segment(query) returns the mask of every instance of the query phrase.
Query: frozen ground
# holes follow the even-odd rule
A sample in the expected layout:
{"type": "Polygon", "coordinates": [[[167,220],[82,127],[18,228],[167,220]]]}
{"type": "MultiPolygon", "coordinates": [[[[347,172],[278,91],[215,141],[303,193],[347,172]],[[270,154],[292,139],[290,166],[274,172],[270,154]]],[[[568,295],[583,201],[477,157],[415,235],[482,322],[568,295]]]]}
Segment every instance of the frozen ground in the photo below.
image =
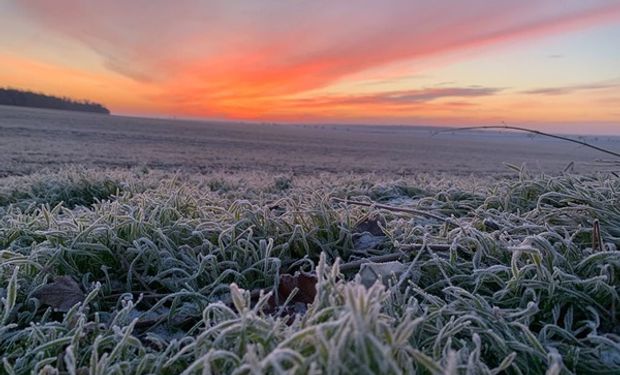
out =
{"type": "MultiPolygon", "coordinates": [[[[225,124],[141,119],[2,107],[0,111],[0,175],[0,201],[0,374],[249,374],[334,374],[338,373],[423,374],[616,374],[620,363],[620,250],[620,178],[614,173],[593,173],[592,161],[602,156],[572,145],[541,138],[493,133],[432,134],[428,129],[402,128],[225,124]],[[530,170],[509,170],[501,163],[528,164],[530,170]],[[560,173],[573,160],[577,173],[560,173]],[[62,164],[82,164],[87,167],[66,167],[62,164]]],[[[590,139],[606,147],[619,149],[617,139],[590,139]]]]}
{"type": "MultiPolygon", "coordinates": [[[[302,126],[179,121],[95,115],[61,111],[28,109],[0,106],[0,176],[30,173],[45,167],[55,168],[67,164],[79,164],[89,167],[122,168],[138,166],[172,170],[182,169],[189,172],[224,171],[257,171],[306,174],[317,172],[373,172],[399,175],[420,172],[444,172],[461,175],[472,173],[478,175],[508,173],[504,163],[521,164],[526,163],[530,171],[561,172],[571,160],[575,162],[575,172],[592,171],[592,161],[605,156],[594,151],[569,143],[521,134],[511,134],[492,132],[467,132],[435,134],[429,128],[311,125],[302,126]]],[[[620,149],[620,138],[600,137],[591,141],[608,148],[620,149]]]]}
{"type": "Polygon", "coordinates": [[[513,178],[437,177],[423,174],[394,180],[372,175],[275,176],[265,172],[208,173],[200,174],[139,169],[110,171],[70,168],[59,171],[0,178],[0,373],[13,374],[378,374],[616,374],[620,364],[620,250],[620,179],[616,176],[530,176],[523,171],[513,178]],[[408,212],[356,205],[351,201],[407,204],[408,212]]]}

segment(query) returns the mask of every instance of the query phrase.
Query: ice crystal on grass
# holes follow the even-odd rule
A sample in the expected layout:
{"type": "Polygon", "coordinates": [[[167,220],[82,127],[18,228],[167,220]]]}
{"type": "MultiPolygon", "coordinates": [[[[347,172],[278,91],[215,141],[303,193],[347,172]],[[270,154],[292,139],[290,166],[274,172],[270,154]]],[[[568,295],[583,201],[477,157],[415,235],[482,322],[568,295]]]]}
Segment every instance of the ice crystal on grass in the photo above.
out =
{"type": "Polygon", "coordinates": [[[377,176],[332,175],[286,178],[254,173],[201,175],[161,172],[99,171],[76,169],[0,179],[0,346],[3,374],[55,373],[131,374],[258,373],[312,373],[459,374],[615,373],[620,365],[620,280],[620,179],[612,175],[586,176],[570,175],[529,177],[524,170],[512,179],[478,181],[425,175],[391,181],[377,176]],[[355,260],[398,254],[399,273],[381,283],[362,285],[355,260]],[[63,314],[45,306],[41,293],[51,288],[60,276],[68,278],[85,292],[63,314]],[[381,217],[382,242],[366,250],[358,246],[358,224],[370,217],[381,217]],[[347,205],[346,200],[396,202],[400,193],[406,206],[447,220],[433,220],[383,208],[347,205]],[[312,278],[312,293],[292,284],[275,312],[272,302],[279,283],[298,273],[312,278]],[[301,293],[304,308],[295,308],[295,293],[301,293]]]}

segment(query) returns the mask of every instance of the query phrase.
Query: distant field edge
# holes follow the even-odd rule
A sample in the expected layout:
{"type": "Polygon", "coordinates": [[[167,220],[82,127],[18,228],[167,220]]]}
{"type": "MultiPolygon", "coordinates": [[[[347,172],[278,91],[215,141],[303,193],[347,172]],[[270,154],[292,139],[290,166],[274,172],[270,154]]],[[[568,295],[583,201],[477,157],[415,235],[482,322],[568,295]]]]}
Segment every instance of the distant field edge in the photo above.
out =
{"type": "Polygon", "coordinates": [[[75,100],[70,98],[53,96],[45,94],[10,88],[0,88],[0,105],[19,107],[50,109],[84,112],[104,114],[109,115],[111,111],[100,103],[92,102],[88,100],[75,100]]]}

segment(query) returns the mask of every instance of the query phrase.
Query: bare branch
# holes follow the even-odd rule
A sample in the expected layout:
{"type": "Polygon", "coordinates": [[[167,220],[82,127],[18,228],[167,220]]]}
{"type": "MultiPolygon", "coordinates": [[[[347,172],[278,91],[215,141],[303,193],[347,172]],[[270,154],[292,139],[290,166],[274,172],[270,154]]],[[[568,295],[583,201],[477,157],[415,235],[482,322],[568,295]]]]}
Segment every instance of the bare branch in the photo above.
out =
{"type": "Polygon", "coordinates": [[[354,205],[379,208],[395,212],[400,212],[409,213],[417,215],[424,216],[438,220],[442,222],[448,221],[448,218],[441,216],[435,214],[430,212],[409,208],[404,208],[386,205],[373,202],[366,202],[354,201],[338,198],[331,198],[336,201],[347,204],[354,205]]]}
{"type": "Polygon", "coordinates": [[[567,137],[552,134],[543,132],[537,130],[520,127],[505,125],[493,125],[489,126],[480,126],[457,128],[453,128],[442,130],[437,131],[435,134],[448,132],[459,131],[475,130],[480,129],[500,129],[520,131],[544,136],[578,144],[583,146],[588,147],[607,154],[620,158],[620,153],[613,151],[579,140],[567,137]]]}

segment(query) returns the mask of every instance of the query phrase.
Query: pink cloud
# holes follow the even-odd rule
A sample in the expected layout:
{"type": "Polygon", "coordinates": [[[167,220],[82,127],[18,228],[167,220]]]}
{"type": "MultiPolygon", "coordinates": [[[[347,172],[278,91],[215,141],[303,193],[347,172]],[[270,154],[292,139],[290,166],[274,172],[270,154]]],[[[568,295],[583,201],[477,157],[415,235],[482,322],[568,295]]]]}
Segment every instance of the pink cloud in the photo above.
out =
{"type": "Polygon", "coordinates": [[[372,1],[251,1],[247,2],[183,0],[84,1],[74,0],[23,0],[18,3],[25,14],[46,28],[78,40],[101,55],[106,67],[136,80],[154,82],[161,89],[152,99],[173,102],[181,112],[233,115],[241,110],[258,111],[264,106],[273,106],[290,95],[324,87],[354,73],[400,61],[425,57],[482,45],[500,45],[508,41],[556,33],[620,18],[620,2],[613,0],[521,0],[418,1],[410,0],[372,1]]]}

